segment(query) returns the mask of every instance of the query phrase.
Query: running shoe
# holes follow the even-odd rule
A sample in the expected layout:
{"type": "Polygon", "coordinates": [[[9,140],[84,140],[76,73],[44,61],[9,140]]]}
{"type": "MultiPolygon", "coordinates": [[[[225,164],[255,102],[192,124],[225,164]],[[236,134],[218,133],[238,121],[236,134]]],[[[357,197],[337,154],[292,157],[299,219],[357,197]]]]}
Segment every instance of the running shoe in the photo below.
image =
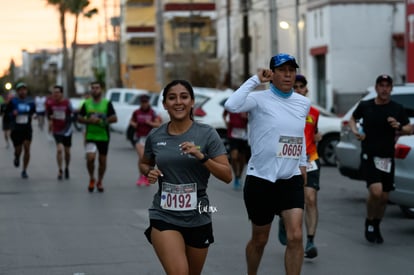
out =
{"type": "Polygon", "coordinates": [[[29,178],[28,177],[28,175],[26,171],[24,169],[21,173],[21,177],[25,179],[29,178]]]}
{"type": "Polygon", "coordinates": [[[379,219],[374,219],[374,230],[376,234],[376,238],[375,242],[379,244],[381,244],[385,241],[384,240],[381,234],[379,225],[381,220],[379,219]]]}
{"type": "Polygon", "coordinates": [[[95,180],[93,179],[91,179],[88,186],[88,190],[89,192],[93,192],[95,187],[95,180]]]}
{"type": "Polygon", "coordinates": [[[240,189],[241,185],[240,187],[240,179],[237,177],[235,177],[233,183],[233,188],[236,190],[240,189]]]}
{"type": "Polygon", "coordinates": [[[287,243],[287,238],[286,231],[283,220],[280,216],[279,223],[278,238],[280,243],[283,245],[286,245],[287,243]]]}
{"type": "Polygon", "coordinates": [[[374,227],[373,221],[366,219],[365,224],[365,237],[367,241],[373,243],[375,242],[377,238],[377,234],[374,227]]]}
{"type": "Polygon", "coordinates": [[[19,167],[20,163],[20,161],[18,157],[15,157],[14,160],[14,165],[15,167],[19,167]]]}
{"type": "Polygon", "coordinates": [[[139,186],[149,183],[147,179],[144,175],[141,175],[138,180],[137,179],[136,185],[139,186]]]}
{"type": "Polygon", "coordinates": [[[305,258],[309,258],[310,259],[317,257],[318,254],[316,246],[311,242],[307,242],[305,250],[305,258]]]}
{"type": "Polygon", "coordinates": [[[144,178],[144,183],[147,187],[150,186],[150,183],[147,177],[145,175],[144,178]]]}
{"type": "Polygon", "coordinates": [[[63,173],[61,169],[59,169],[57,178],[59,179],[57,180],[62,180],[63,178],[63,174],[62,176],[63,173]]]}
{"type": "Polygon", "coordinates": [[[69,179],[70,175],[69,177],[69,169],[67,168],[65,168],[64,175],[65,175],[65,179],[69,179]]]}
{"type": "Polygon", "coordinates": [[[104,192],[104,188],[102,184],[102,181],[98,181],[97,184],[97,188],[98,192],[102,192],[100,193],[104,192]]]}

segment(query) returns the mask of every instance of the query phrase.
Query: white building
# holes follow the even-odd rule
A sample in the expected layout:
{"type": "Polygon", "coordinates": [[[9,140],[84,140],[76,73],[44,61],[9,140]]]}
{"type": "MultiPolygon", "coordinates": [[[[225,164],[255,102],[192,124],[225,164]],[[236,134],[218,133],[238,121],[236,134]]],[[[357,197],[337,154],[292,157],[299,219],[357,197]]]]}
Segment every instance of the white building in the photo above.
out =
{"type": "Polygon", "coordinates": [[[222,68],[228,68],[231,59],[232,83],[237,87],[243,80],[244,55],[240,46],[243,35],[243,16],[241,4],[247,2],[249,6],[248,19],[248,28],[251,39],[251,50],[249,54],[249,74],[254,74],[259,67],[268,67],[269,58],[277,52],[285,52],[296,56],[301,67],[298,71],[308,77],[311,100],[329,109],[333,109],[339,114],[343,113],[365,92],[367,87],[373,85],[377,74],[386,73],[394,77],[396,84],[405,82],[405,55],[403,43],[405,10],[404,0],[257,0],[218,0],[217,8],[218,12],[217,27],[218,54],[222,61],[222,68]],[[227,1],[231,2],[229,11],[230,39],[227,36],[227,1]],[[283,30],[279,24],[284,21],[283,30]],[[231,43],[228,51],[228,39],[231,43]]]}

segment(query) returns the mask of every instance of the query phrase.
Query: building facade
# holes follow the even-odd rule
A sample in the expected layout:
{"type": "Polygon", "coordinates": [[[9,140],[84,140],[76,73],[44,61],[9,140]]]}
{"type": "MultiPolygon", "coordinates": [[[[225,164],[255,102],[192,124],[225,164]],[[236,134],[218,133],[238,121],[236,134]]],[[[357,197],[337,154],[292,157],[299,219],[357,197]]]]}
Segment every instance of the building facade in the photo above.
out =
{"type": "MultiPolygon", "coordinates": [[[[177,0],[173,1],[165,0],[123,0],[121,16],[121,75],[125,87],[146,89],[157,92],[170,80],[180,78],[196,80],[206,78],[201,72],[208,71],[204,68],[214,66],[217,54],[216,49],[216,6],[214,0],[177,0]],[[202,63],[203,67],[196,67],[202,63]]],[[[216,86],[216,83],[211,83],[211,86],[216,86]]]]}
{"type": "Polygon", "coordinates": [[[243,30],[243,1],[248,4],[248,34],[251,42],[248,54],[250,74],[254,74],[259,67],[268,67],[269,57],[279,52],[285,52],[296,56],[300,65],[299,72],[306,75],[309,81],[310,96],[312,100],[329,110],[342,114],[366,91],[367,87],[373,85],[377,74],[386,73],[394,77],[396,84],[405,82],[406,69],[404,38],[404,23],[405,5],[403,0],[265,0],[258,1],[239,0],[218,0],[217,6],[221,8],[218,14],[218,56],[224,70],[231,69],[232,81],[235,87],[243,81],[242,72],[244,56],[240,41],[246,34],[243,30]]]}

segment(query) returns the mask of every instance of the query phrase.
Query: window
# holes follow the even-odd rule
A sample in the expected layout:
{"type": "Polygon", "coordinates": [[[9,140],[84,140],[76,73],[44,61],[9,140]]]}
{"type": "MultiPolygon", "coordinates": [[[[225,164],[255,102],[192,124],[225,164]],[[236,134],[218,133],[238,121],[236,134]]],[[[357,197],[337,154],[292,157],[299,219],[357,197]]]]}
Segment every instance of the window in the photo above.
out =
{"type": "Polygon", "coordinates": [[[198,33],[182,32],[180,33],[179,34],[179,47],[182,49],[199,49],[200,36],[198,33]]]}
{"type": "Polygon", "coordinates": [[[119,92],[115,92],[111,94],[110,99],[111,102],[120,102],[120,94],[119,92]]]}
{"type": "Polygon", "coordinates": [[[404,106],[408,116],[412,118],[414,118],[414,94],[402,94],[398,95],[392,95],[392,100],[404,106]]]}

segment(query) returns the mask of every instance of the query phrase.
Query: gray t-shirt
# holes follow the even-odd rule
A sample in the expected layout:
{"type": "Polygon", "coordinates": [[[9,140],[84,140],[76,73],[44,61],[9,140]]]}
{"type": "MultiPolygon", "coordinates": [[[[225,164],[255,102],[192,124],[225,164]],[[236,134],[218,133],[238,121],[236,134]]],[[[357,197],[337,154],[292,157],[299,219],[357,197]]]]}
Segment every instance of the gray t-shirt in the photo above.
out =
{"type": "Polygon", "coordinates": [[[204,209],[208,209],[209,203],[208,197],[206,193],[207,186],[210,175],[209,170],[197,159],[193,156],[183,154],[178,145],[186,141],[191,142],[197,145],[202,153],[207,155],[211,158],[226,154],[225,147],[216,130],[208,125],[194,122],[188,131],[180,135],[171,135],[167,133],[168,122],[151,131],[146,141],[144,154],[146,158],[155,160],[156,166],[164,175],[158,179],[158,191],[154,196],[153,203],[149,210],[149,218],[161,220],[178,226],[189,227],[194,227],[204,225],[211,222],[211,213],[204,209]],[[161,208],[161,182],[177,185],[196,183],[197,191],[197,205],[196,209],[183,211],[179,210],[169,210],[161,208]]]}

